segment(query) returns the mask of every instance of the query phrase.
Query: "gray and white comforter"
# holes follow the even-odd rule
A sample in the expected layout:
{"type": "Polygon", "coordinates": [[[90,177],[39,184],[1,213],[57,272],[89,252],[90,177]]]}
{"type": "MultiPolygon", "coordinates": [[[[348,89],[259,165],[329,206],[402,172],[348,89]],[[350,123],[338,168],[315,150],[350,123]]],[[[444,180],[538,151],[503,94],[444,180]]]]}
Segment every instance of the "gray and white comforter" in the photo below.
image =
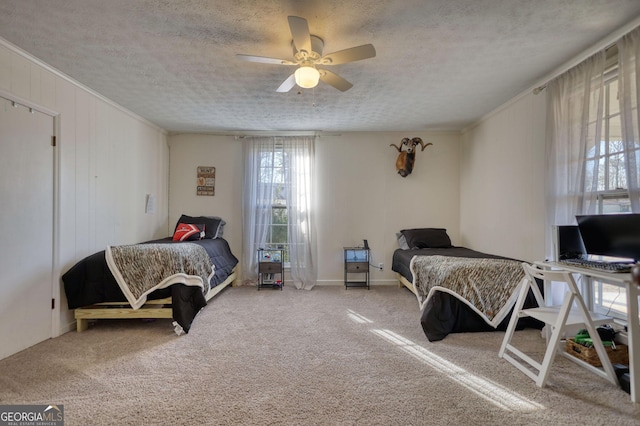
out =
{"type": "Polygon", "coordinates": [[[424,308],[436,291],[449,293],[470,307],[483,318],[485,322],[493,327],[497,327],[507,315],[515,302],[520,287],[524,278],[524,272],[521,262],[513,260],[500,259],[464,258],[433,255],[435,256],[414,256],[411,261],[410,268],[413,275],[413,284],[417,292],[420,309],[424,308]]]}
{"type": "Polygon", "coordinates": [[[197,244],[189,243],[181,244],[142,244],[115,246],[108,246],[105,251],[105,257],[110,270],[132,308],[137,309],[144,305],[147,299],[147,295],[157,289],[169,287],[174,284],[180,284],[199,287],[204,296],[210,290],[210,281],[214,274],[215,267],[206,250],[197,244]]]}

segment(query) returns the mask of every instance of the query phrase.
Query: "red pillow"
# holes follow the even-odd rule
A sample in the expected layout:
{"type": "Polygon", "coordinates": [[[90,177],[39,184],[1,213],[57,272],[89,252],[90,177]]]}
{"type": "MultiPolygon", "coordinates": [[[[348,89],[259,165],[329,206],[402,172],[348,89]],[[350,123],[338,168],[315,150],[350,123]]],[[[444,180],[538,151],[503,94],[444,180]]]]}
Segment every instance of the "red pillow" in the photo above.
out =
{"type": "Polygon", "coordinates": [[[205,234],[205,224],[193,224],[179,223],[174,233],[173,238],[174,241],[184,241],[199,240],[203,238],[205,234]]]}

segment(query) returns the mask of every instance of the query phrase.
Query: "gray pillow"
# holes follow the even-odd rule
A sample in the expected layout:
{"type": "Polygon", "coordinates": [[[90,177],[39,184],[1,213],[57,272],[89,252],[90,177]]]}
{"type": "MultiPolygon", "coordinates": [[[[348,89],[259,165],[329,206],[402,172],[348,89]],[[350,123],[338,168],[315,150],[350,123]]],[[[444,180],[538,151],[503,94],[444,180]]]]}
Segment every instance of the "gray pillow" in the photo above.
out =
{"type": "Polygon", "coordinates": [[[397,235],[396,236],[400,249],[405,250],[411,249],[410,248],[407,243],[405,236],[401,233],[399,232],[395,234],[397,235]]]}

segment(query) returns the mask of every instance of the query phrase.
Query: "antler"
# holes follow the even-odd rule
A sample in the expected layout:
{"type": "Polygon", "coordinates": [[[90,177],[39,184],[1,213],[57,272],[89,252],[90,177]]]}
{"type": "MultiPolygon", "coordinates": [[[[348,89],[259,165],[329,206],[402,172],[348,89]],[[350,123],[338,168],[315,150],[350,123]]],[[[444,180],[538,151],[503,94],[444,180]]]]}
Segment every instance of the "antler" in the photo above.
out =
{"type": "Polygon", "coordinates": [[[421,151],[424,151],[425,148],[430,145],[432,145],[434,144],[430,143],[425,144],[420,137],[416,137],[412,139],[412,143],[413,143],[415,147],[416,144],[420,144],[422,148],[421,147],[421,151]]]}
{"type": "Polygon", "coordinates": [[[420,143],[422,143],[422,139],[418,138],[408,139],[410,138],[403,138],[400,142],[400,147],[393,143],[388,145],[394,147],[399,151],[397,152],[402,152],[402,146],[405,145],[408,147],[411,145],[415,146],[417,142],[416,139],[420,141],[420,143]]]}

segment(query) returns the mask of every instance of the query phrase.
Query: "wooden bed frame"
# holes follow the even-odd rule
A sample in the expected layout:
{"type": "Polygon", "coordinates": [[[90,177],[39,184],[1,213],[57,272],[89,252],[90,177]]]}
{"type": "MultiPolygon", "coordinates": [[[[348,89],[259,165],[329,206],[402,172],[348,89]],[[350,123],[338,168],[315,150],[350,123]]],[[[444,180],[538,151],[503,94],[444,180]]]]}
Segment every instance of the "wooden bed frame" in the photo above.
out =
{"type": "Polygon", "coordinates": [[[398,285],[401,289],[404,285],[406,287],[413,293],[417,296],[417,292],[415,288],[411,282],[409,281],[403,276],[400,273],[396,272],[396,277],[398,280],[398,285]]]}
{"type": "MultiPolygon", "coordinates": [[[[135,310],[126,306],[126,302],[105,302],[74,309],[74,316],[76,320],[77,332],[81,332],[88,329],[89,320],[106,319],[130,319],[171,318],[173,317],[171,296],[163,299],[149,300],[140,308],[135,310]]],[[[229,285],[235,286],[235,281],[237,277],[237,272],[235,267],[227,279],[210,290],[206,296],[207,302],[229,285]]]]}

